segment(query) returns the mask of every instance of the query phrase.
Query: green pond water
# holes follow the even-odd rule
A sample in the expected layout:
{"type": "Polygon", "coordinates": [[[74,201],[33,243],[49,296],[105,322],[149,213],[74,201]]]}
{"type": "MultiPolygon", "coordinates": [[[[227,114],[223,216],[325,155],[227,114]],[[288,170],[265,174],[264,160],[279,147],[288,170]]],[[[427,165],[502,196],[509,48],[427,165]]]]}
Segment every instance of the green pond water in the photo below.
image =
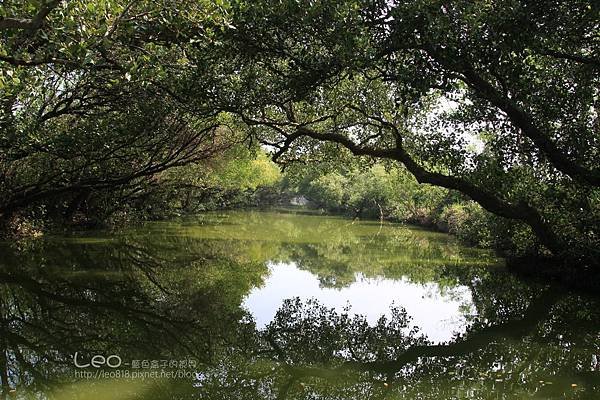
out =
{"type": "Polygon", "coordinates": [[[488,251],[461,246],[450,236],[399,224],[349,220],[339,217],[315,215],[298,210],[214,212],[167,222],[153,222],[117,232],[90,232],[62,237],[51,236],[13,243],[0,243],[0,378],[3,398],[30,399],[324,399],[600,399],[600,299],[592,295],[563,291],[551,286],[526,282],[505,271],[503,261],[488,251]]]}

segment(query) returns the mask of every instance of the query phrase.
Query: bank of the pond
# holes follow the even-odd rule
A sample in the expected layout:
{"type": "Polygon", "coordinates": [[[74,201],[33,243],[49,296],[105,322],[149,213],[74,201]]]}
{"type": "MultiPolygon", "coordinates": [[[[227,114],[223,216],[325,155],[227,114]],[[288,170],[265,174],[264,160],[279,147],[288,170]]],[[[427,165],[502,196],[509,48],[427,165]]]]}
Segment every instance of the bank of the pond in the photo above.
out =
{"type": "MultiPolygon", "coordinates": [[[[350,213],[347,209],[333,208],[327,209],[323,204],[319,205],[307,198],[303,206],[291,207],[284,202],[276,209],[286,211],[297,212],[301,210],[318,215],[332,215],[355,221],[368,221],[378,223],[396,223],[442,233],[455,237],[459,242],[466,246],[490,250],[500,257],[504,259],[507,267],[511,272],[524,279],[545,283],[553,283],[567,289],[587,291],[594,293],[600,292],[600,260],[593,257],[587,257],[583,256],[579,258],[551,256],[540,254],[518,254],[496,246],[486,245],[476,241],[469,232],[475,229],[481,228],[482,221],[476,222],[472,218],[482,218],[481,216],[469,217],[465,216],[466,211],[458,204],[449,211],[427,215],[422,214],[420,218],[402,218],[392,215],[375,215],[371,212],[362,213],[358,212],[350,213]],[[475,224],[468,229],[466,225],[475,224]]],[[[274,207],[266,207],[267,210],[274,207]]]]}
{"type": "Polygon", "coordinates": [[[526,279],[531,279],[546,283],[551,282],[572,289],[590,291],[600,290],[600,259],[593,254],[577,254],[565,251],[562,255],[550,256],[547,250],[538,244],[531,246],[525,243],[536,240],[526,227],[523,236],[523,244],[510,238],[510,225],[503,225],[503,220],[486,212],[473,202],[458,199],[453,203],[441,202],[429,207],[422,207],[411,211],[399,211],[389,207],[385,208],[374,202],[358,208],[329,204],[320,198],[314,199],[307,197],[305,207],[318,213],[342,216],[349,219],[356,220],[382,221],[405,224],[451,235],[467,246],[492,250],[500,257],[504,258],[510,271],[526,279]]]}
{"type": "Polygon", "coordinates": [[[203,204],[201,211],[190,212],[172,210],[159,214],[121,213],[108,221],[90,221],[85,219],[73,220],[68,223],[55,221],[43,223],[30,218],[16,217],[9,226],[5,225],[1,236],[6,240],[21,240],[34,239],[46,234],[55,235],[67,234],[71,235],[80,233],[93,234],[93,232],[108,231],[116,232],[142,225],[150,221],[166,221],[174,219],[188,218],[207,213],[237,211],[274,211],[282,213],[302,213],[326,217],[333,216],[351,221],[363,221],[379,224],[395,223],[450,235],[466,246],[491,250],[499,257],[504,259],[508,268],[511,272],[524,278],[544,282],[552,282],[575,290],[595,291],[600,289],[600,267],[590,258],[571,259],[532,254],[521,255],[508,252],[504,249],[475,242],[461,231],[463,226],[474,222],[464,217],[456,217],[456,211],[443,213],[444,219],[439,216],[424,215],[420,218],[400,218],[394,215],[375,215],[371,212],[358,212],[350,213],[347,209],[333,208],[328,209],[301,195],[273,190],[258,190],[241,195],[227,197],[219,203],[209,202],[203,204]],[[298,198],[302,199],[302,205],[291,205],[298,203],[298,198]]]}

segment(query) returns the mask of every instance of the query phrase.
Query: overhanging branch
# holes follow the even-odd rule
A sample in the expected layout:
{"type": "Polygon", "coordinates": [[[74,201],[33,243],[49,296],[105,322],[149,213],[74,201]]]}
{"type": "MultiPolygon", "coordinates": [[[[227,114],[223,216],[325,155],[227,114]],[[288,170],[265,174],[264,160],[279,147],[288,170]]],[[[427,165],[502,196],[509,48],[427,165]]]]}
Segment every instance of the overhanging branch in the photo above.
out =
{"type": "Polygon", "coordinates": [[[22,18],[12,18],[10,17],[6,18],[0,17],[0,30],[11,29],[26,30],[32,33],[41,28],[46,18],[54,8],[58,6],[61,0],[52,0],[43,3],[37,14],[32,19],[22,18]]]}
{"type": "Polygon", "coordinates": [[[496,195],[462,178],[447,175],[437,172],[430,171],[418,163],[403,147],[401,133],[393,123],[383,120],[384,125],[392,130],[396,139],[395,148],[382,148],[358,144],[343,134],[331,131],[322,133],[309,128],[304,124],[293,122],[283,123],[279,121],[275,124],[270,121],[253,119],[243,115],[244,121],[252,125],[262,125],[273,129],[285,138],[283,145],[279,147],[275,156],[279,157],[290,148],[294,141],[302,137],[308,137],[316,140],[337,143],[349,150],[353,155],[395,160],[403,164],[419,183],[425,183],[458,191],[467,195],[485,209],[497,215],[510,219],[521,221],[530,226],[542,244],[555,254],[563,250],[563,246],[551,227],[536,209],[525,202],[521,201],[515,204],[502,199],[496,195]]]}

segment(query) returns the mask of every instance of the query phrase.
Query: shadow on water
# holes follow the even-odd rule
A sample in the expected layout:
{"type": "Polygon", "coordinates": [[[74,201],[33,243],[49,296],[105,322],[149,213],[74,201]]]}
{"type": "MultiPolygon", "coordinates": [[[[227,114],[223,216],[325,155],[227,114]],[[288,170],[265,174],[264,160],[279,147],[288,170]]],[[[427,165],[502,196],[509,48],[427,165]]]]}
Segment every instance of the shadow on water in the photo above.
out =
{"type": "Polygon", "coordinates": [[[394,224],[360,223],[338,218],[288,213],[231,211],[204,215],[183,221],[153,223],[111,235],[46,238],[19,244],[2,243],[0,269],[0,376],[4,398],[35,399],[513,399],[592,399],[600,397],[600,300],[590,295],[559,291],[554,287],[522,281],[504,270],[502,262],[486,251],[462,247],[449,236],[394,224]],[[445,325],[443,335],[427,324],[445,309],[456,323],[445,325]],[[280,296],[273,294],[283,283],[293,279],[280,296]]]}

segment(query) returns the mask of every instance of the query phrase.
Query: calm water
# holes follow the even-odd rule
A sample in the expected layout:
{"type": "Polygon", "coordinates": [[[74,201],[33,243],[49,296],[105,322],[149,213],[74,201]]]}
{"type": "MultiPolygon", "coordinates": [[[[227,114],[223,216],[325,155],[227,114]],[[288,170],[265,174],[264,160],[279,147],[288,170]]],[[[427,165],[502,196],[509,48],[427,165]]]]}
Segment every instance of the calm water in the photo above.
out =
{"type": "Polygon", "coordinates": [[[282,210],[278,212],[220,212],[168,222],[155,222],[118,232],[100,232],[0,244],[0,377],[5,398],[40,399],[434,399],[600,399],[600,300],[590,295],[563,292],[557,288],[525,282],[506,272],[492,253],[459,245],[449,236],[403,225],[351,220],[282,210]]]}

